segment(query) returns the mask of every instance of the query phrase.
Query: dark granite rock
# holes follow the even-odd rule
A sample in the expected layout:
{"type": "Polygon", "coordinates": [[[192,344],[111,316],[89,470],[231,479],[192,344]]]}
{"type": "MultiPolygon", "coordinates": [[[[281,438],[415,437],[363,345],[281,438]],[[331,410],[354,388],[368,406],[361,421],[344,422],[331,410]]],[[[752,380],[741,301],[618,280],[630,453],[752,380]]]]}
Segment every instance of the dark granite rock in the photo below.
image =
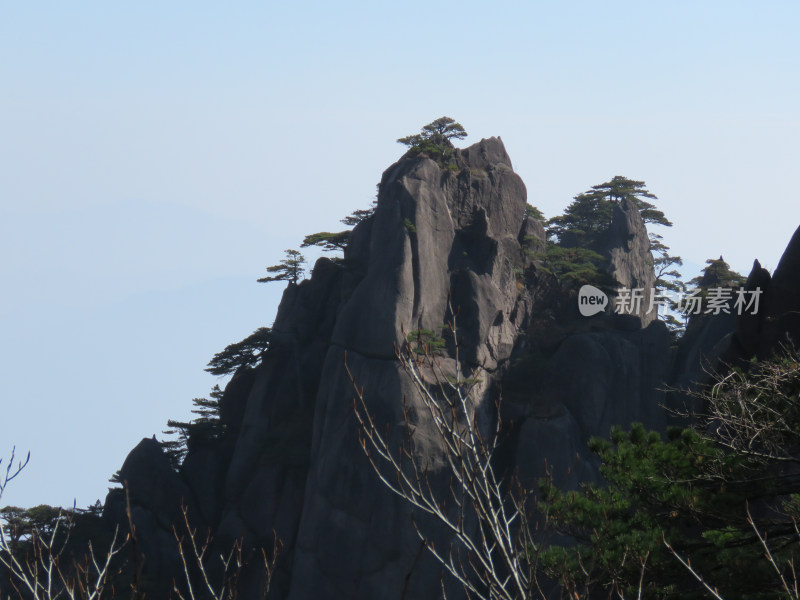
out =
{"type": "Polygon", "coordinates": [[[129,454],[120,470],[120,480],[128,487],[131,504],[139,506],[157,516],[162,526],[170,530],[173,524],[182,523],[181,503],[188,504],[192,501],[191,492],[171,466],[167,457],[155,438],[144,438],[129,454]]]}
{"type": "Polygon", "coordinates": [[[640,317],[641,326],[645,327],[657,318],[657,310],[651,310],[650,303],[655,281],[650,243],[647,231],[639,211],[629,199],[625,198],[615,204],[610,230],[605,240],[604,253],[608,256],[610,264],[609,273],[622,287],[629,290],[642,289],[642,301],[630,314],[640,317]]]}
{"type": "MultiPolygon", "coordinates": [[[[759,341],[761,337],[761,320],[764,310],[763,309],[755,313],[745,312],[738,316],[736,334],[736,351],[743,359],[749,359],[757,353],[759,341]]],[[[759,261],[755,260],[744,287],[747,292],[761,294],[760,300],[763,301],[764,295],[769,293],[771,278],[769,272],[760,265],[759,261]]]]}
{"type": "MultiPolygon", "coordinates": [[[[526,314],[518,301],[520,292],[514,270],[522,267],[519,237],[526,201],[524,184],[513,172],[501,141],[491,138],[458,153],[459,173],[440,168],[432,159],[403,159],[385,172],[371,233],[367,271],[338,315],[322,376],[325,385],[317,394],[310,470],[294,558],[290,598],[392,598],[404,589],[408,598],[428,598],[432,581],[439,581],[441,569],[426,552],[420,556],[420,541],[410,523],[411,511],[407,503],[388,492],[372,471],[358,443],[357,426],[352,410],[353,387],[343,368],[344,352],[359,385],[364,386],[378,422],[392,423],[398,448],[404,436],[401,410],[404,399],[413,403],[415,396],[410,383],[395,359],[394,346],[403,342],[407,333],[421,328],[436,331],[456,314],[460,340],[468,361],[492,371],[508,360],[526,314]]],[[[440,448],[420,423],[418,451],[434,462],[440,448]]],[[[431,527],[431,535],[448,544],[448,535],[431,527]]],[[[347,259],[360,261],[353,249],[347,259]]]]}
{"type": "Polygon", "coordinates": [[[758,347],[758,357],[765,358],[790,340],[796,347],[800,346],[800,227],[795,232],[776,269],[769,284],[768,292],[764,295],[761,310],[761,331],[758,347]]]}
{"type": "Polygon", "coordinates": [[[204,531],[208,526],[195,506],[192,493],[170,464],[160,445],[154,437],[143,439],[129,454],[120,470],[120,476],[127,493],[109,493],[104,510],[104,518],[123,532],[131,532],[129,525],[134,525],[131,537],[130,552],[138,557],[133,563],[139,565],[145,593],[154,597],[167,597],[172,589],[172,581],[183,573],[173,528],[180,532],[186,531],[182,509],[186,508],[188,517],[193,525],[204,531]]]}
{"type": "MultiPolygon", "coordinates": [[[[513,333],[507,322],[518,298],[514,269],[522,267],[518,238],[526,204],[525,185],[511,169],[509,160],[499,139],[491,138],[458,153],[461,170],[457,173],[441,168],[432,160],[423,158],[404,158],[386,171],[381,182],[378,206],[372,223],[367,272],[338,316],[333,338],[334,343],[363,355],[392,359],[394,344],[402,344],[406,332],[422,329],[437,330],[449,319],[448,294],[453,289],[452,308],[465,311],[462,333],[482,342],[474,347],[470,343],[471,362],[493,364],[507,357],[509,344],[513,344],[513,333]]],[[[359,261],[360,257],[351,251],[347,259],[359,261]]]]}
{"type": "MultiPolygon", "coordinates": [[[[284,543],[270,597],[294,600],[424,600],[439,592],[442,569],[422,547],[411,517],[438,547],[448,547],[453,537],[382,485],[360,447],[348,366],[364,392],[373,416],[398,448],[408,432],[403,417],[404,402],[412,415],[417,456],[428,464],[433,483],[447,496],[442,445],[425,417],[410,381],[396,359],[395,350],[412,330],[427,329],[439,333],[443,324],[456,318],[460,358],[480,374],[473,416],[486,428],[501,418],[506,425],[498,469],[515,469],[529,486],[548,470],[564,488],[598,480],[598,469],[585,444],[591,435],[607,436],[610,426],[640,421],[657,430],[666,426],[664,382],[691,383],[702,375],[702,366],[738,344],[743,353],[768,351],[787,330],[800,333],[794,311],[800,311],[800,233],[796,234],[772,282],[756,262],[747,285],[766,287],[763,317],[737,320],[731,314],[697,320],[682,343],[674,370],[667,329],[647,313],[654,276],[647,232],[638,210],[625,199],[615,207],[612,226],[603,244],[614,277],[625,287],[646,289],[641,308],[634,315],[599,315],[594,319],[557,324],[553,276],[537,271],[536,253],[546,240],[542,223],[525,217],[526,191],[499,138],[489,138],[455,153],[455,164],[445,169],[430,158],[406,155],[383,173],[375,214],[355,226],[343,262],[319,259],[309,280],[287,286],[274,324],[272,342],[259,367],[238,373],[227,386],[221,405],[225,434],[209,446],[193,446],[178,476],[154,441],[145,439],[130,455],[122,471],[129,484],[135,522],[153,566],[152,576],[163,583],[176,574],[175,556],[165,549],[181,498],[190,502],[193,520],[211,526],[219,548],[241,539],[248,550],[271,546],[274,531],[284,543]],[[495,412],[502,391],[501,415],[495,412]]],[[[240,597],[255,597],[261,581],[258,570],[244,571],[240,597]]],[[[444,370],[454,371],[454,340],[445,332],[444,370]]],[[[110,518],[122,519],[119,492],[106,507],[110,518]]],[[[460,598],[463,592],[454,586],[447,597],[460,598]]]]}

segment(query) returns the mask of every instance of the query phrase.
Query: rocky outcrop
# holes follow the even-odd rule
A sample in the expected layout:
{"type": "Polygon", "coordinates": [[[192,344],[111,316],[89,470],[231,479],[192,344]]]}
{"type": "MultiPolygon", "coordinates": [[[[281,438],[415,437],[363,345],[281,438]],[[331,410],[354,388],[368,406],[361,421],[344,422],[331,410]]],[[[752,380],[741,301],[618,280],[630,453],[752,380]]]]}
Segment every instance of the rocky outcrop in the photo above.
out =
{"type": "MultiPolygon", "coordinates": [[[[742,307],[736,307],[734,298],[729,302],[726,310],[717,314],[699,314],[692,317],[681,341],[672,379],[674,388],[686,389],[708,381],[711,373],[733,366],[745,367],[751,359],[765,359],[785,346],[796,345],[800,338],[800,234],[800,227],[790,241],[773,276],[756,259],[743,287],[746,299],[742,307]]],[[[732,287],[731,282],[717,280],[713,272],[707,272],[699,284],[705,287],[732,287]]],[[[685,410],[690,403],[690,398],[677,393],[670,396],[670,406],[678,410],[685,410]]],[[[689,410],[702,410],[702,407],[688,406],[689,410]]]]}
{"type": "Polygon", "coordinates": [[[667,422],[662,407],[666,398],[663,389],[669,376],[669,355],[670,335],[662,322],[654,322],[645,329],[628,327],[630,320],[610,319],[605,328],[568,334],[550,356],[536,355],[530,363],[523,360],[507,374],[504,384],[504,421],[517,424],[518,444],[515,461],[522,480],[532,486],[541,478],[549,474],[561,487],[576,489],[580,483],[599,481],[598,466],[588,449],[587,442],[593,436],[607,437],[612,426],[640,422],[653,429],[662,430],[667,422]]]}
{"type": "MultiPolygon", "coordinates": [[[[458,309],[461,330],[468,340],[463,344],[472,351],[471,361],[491,369],[507,357],[513,344],[514,326],[510,324],[518,295],[514,270],[521,266],[518,238],[526,201],[524,184],[514,172],[500,140],[492,137],[458,154],[462,169],[457,174],[429,159],[402,160],[384,173],[377,209],[372,221],[367,272],[338,316],[332,342],[364,356],[394,359],[394,344],[401,344],[408,332],[421,329],[440,330],[450,314],[449,302],[458,309]]],[[[364,262],[364,257],[354,256],[354,248],[345,256],[348,261],[364,262]]]]}
{"type": "Polygon", "coordinates": [[[129,454],[119,472],[119,479],[126,491],[119,489],[111,491],[104,506],[104,518],[114,526],[118,526],[131,537],[130,547],[133,558],[133,570],[140,572],[138,578],[149,583],[148,591],[155,596],[167,597],[172,592],[172,581],[182,569],[173,530],[183,533],[185,529],[184,508],[194,526],[204,530],[208,525],[195,508],[193,495],[180,476],[175,472],[160,445],[154,438],[143,438],[129,454]]]}
{"type": "MultiPolygon", "coordinates": [[[[343,262],[319,259],[309,280],[288,286],[274,323],[272,341],[258,368],[241,370],[228,385],[221,406],[225,433],[221,439],[192,447],[178,475],[164,470],[164,460],[146,442],[129,456],[133,510],[151,526],[153,538],[161,541],[176,513],[163,504],[190,497],[193,518],[211,528],[221,548],[241,538],[246,549],[272,546],[273,530],[283,543],[271,596],[293,600],[426,599],[439,584],[443,570],[424,549],[412,524],[412,516],[438,547],[447,547],[452,538],[387,490],[374,473],[359,443],[357,422],[353,413],[353,384],[345,365],[365,394],[371,412],[398,448],[408,433],[402,410],[414,415],[420,403],[394,352],[412,331],[427,330],[444,339],[444,354],[451,363],[457,346],[464,365],[481,370],[481,384],[474,411],[481,423],[492,424],[500,417],[506,425],[498,469],[515,469],[531,488],[546,469],[565,487],[598,480],[598,472],[585,443],[592,435],[607,435],[612,425],[641,421],[651,428],[664,428],[663,388],[671,369],[669,333],[649,309],[648,294],[634,315],[600,315],[563,322],[555,318],[553,277],[537,267],[536,251],[546,242],[542,223],[525,217],[526,191],[499,138],[490,138],[455,153],[454,162],[444,166],[424,156],[406,156],[383,172],[375,213],[353,229],[343,262]],[[455,320],[456,336],[441,326],[455,320]],[[161,481],[162,492],[154,492],[151,481],[161,481]]],[[[603,251],[609,259],[611,273],[624,287],[650,290],[655,282],[647,232],[637,209],[625,199],[616,206],[603,251]]],[[[419,441],[414,450],[432,465],[433,481],[442,448],[422,420],[412,423],[419,441]]],[[[740,323],[739,336],[746,347],[757,348],[765,323],[740,323]]],[[[259,581],[256,571],[243,573],[240,598],[254,597],[259,581]]],[[[688,353],[719,343],[721,333],[709,331],[688,353]]],[[[791,292],[791,277],[782,274],[780,284],[791,292]]],[[[153,560],[169,561],[148,545],[153,560]]],[[[727,324],[723,336],[736,330],[736,322],[727,324]]],[[[773,302],[771,316],[786,310],[773,302]]],[[[460,597],[456,587],[447,597],[460,597]]]]}
{"type": "MultiPolygon", "coordinates": [[[[771,354],[783,344],[793,343],[796,347],[800,346],[800,227],[795,232],[774,273],[763,296],[759,320],[760,324],[757,351],[758,356],[763,358],[771,354]]],[[[762,275],[760,281],[762,285],[767,282],[762,275]]]]}
{"type": "MultiPolygon", "coordinates": [[[[426,553],[420,554],[420,542],[412,526],[409,505],[386,490],[370,468],[358,443],[357,423],[352,416],[353,385],[343,369],[345,359],[359,386],[364,386],[372,410],[380,421],[393,424],[397,448],[405,436],[402,412],[404,400],[413,406],[415,394],[393,351],[414,330],[442,331],[442,325],[456,317],[458,336],[468,362],[494,372],[508,359],[527,313],[521,301],[515,271],[522,266],[518,239],[526,202],[524,185],[514,172],[500,140],[492,138],[457,154],[460,169],[457,174],[429,159],[405,159],[387,170],[382,178],[377,209],[371,223],[369,246],[350,247],[345,260],[365,262],[355,251],[368,251],[367,271],[340,310],[322,370],[323,386],[316,397],[312,456],[294,560],[289,598],[395,598],[402,589],[408,598],[427,597],[432,581],[439,581],[440,569],[426,553]]],[[[435,444],[424,451],[435,454],[435,444]]]]}
{"type": "Polygon", "coordinates": [[[618,283],[620,287],[630,291],[628,295],[631,300],[623,300],[622,295],[617,298],[625,314],[631,314],[639,317],[643,327],[657,319],[657,309],[650,306],[655,280],[652,255],[650,251],[650,242],[646,228],[638,209],[628,198],[622,198],[619,202],[615,203],[611,225],[605,241],[603,252],[609,259],[609,273],[618,283]],[[642,296],[640,301],[634,300],[636,294],[638,289],[642,296]]]}
{"type": "Polygon", "coordinates": [[[763,313],[763,295],[769,292],[771,281],[771,274],[760,265],[759,261],[755,260],[744,287],[750,293],[758,294],[760,310],[756,309],[751,312],[744,312],[737,320],[737,326],[734,351],[743,358],[748,359],[757,354],[759,342],[762,337],[761,320],[763,313]]]}

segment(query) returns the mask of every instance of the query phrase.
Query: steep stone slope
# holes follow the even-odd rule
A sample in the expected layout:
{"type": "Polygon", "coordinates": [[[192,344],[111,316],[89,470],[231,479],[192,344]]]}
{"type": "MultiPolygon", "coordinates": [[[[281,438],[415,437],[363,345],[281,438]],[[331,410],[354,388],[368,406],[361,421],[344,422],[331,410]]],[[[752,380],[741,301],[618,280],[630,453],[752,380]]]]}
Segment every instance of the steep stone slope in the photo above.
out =
{"type": "Polygon", "coordinates": [[[651,302],[655,279],[652,256],[650,252],[650,242],[646,228],[639,212],[628,198],[624,198],[615,205],[610,229],[606,238],[605,254],[609,257],[610,268],[609,272],[619,285],[635,294],[634,290],[641,290],[641,302],[634,302],[632,306],[625,306],[627,313],[637,315],[644,327],[657,319],[657,310],[652,308],[651,302]]]}
{"type": "MultiPolygon", "coordinates": [[[[442,570],[423,548],[414,529],[409,505],[386,490],[371,468],[359,444],[348,365],[378,421],[387,424],[392,442],[399,446],[406,436],[403,403],[413,411],[418,400],[394,353],[410,331],[426,329],[439,334],[442,325],[456,317],[460,356],[467,366],[478,369],[481,381],[475,415],[489,425],[497,418],[495,402],[503,391],[502,419],[509,424],[502,467],[516,467],[528,485],[544,473],[545,460],[558,480],[569,487],[597,477],[596,465],[587,457],[586,441],[590,435],[605,435],[611,425],[640,420],[655,428],[664,425],[661,388],[670,365],[667,330],[649,315],[578,317],[576,306],[558,308],[569,313],[566,326],[553,316],[555,283],[526,248],[545,239],[541,223],[525,218],[526,191],[499,138],[489,138],[455,153],[455,165],[444,167],[425,157],[406,156],[383,173],[376,212],[353,230],[342,265],[323,258],[316,263],[311,279],[287,288],[274,324],[272,342],[259,367],[237,373],[226,390],[221,408],[226,433],[220,441],[192,446],[178,476],[163,475],[164,459],[146,443],[126,461],[134,521],[141,538],[164,541],[177,517],[170,505],[186,502],[194,519],[210,528],[220,549],[241,538],[245,549],[272,545],[273,530],[284,544],[272,590],[274,598],[346,600],[395,598],[426,599],[439,584],[442,570]]],[[[623,202],[616,208],[607,250],[615,277],[626,286],[650,288],[654,279],[645,226],[635,208],[623,202]]],[[[168,590],[166,574],[177,557],[154,542],[147,545],[146,573],[168,590]]],[[[422,422],[417,422],[417,451],[435,466],[442,449],[422,422]]],[[[241,577],[241,598],[257,597],[261,577],[255,569],[241,577]]],[[[440,547],[447,547],[449,536],[417,514],[417,521],[440,547]]],[[[107,513],[122,521],[122,500],[118,494],[108,501],[107,513]]],[[[445,333],[447,354],[454,356],[454,340],[445,333]]]]}
{"type": "MultiPolygon", "coordinates": [[[[398,598],[398,590],[406,590],[406,597],[425,597],[439,570],[427,555],[420,556],[420,543],[412,526],[409,506],[386,490],[369,467],[359,444],[352,406],[353,387],[343,368],[345,358],[359,385],[364,386],[373,411],[383,421],[395,425],[397,447],[402,441],[402,401],[414,403],[414,391],[394,356],[394,346],[402,344],[408,331],[425,329],[437,332],[452,315],[449,306],[455,307],[466,360],[491,372],[508,359],[520,328],[528,314],[520,300],[514,271],[522,267],[518,239],[525,206],[525,189],[498,139],[490,139],[459,153],[460,172],[456,174],[428,159],[404,160],[387,170],[381,182],[378,206],[371,225],[365,275],[340,310],[322,371],[323,384],[317,396],[309,475],[292,570],[290,598],[398,598]]],[[[364,263],[364,257],[349,251],[345,259],[364,263]]],[[[438,450],[432,441],[425,451],[431,455],[438,450]]]]}

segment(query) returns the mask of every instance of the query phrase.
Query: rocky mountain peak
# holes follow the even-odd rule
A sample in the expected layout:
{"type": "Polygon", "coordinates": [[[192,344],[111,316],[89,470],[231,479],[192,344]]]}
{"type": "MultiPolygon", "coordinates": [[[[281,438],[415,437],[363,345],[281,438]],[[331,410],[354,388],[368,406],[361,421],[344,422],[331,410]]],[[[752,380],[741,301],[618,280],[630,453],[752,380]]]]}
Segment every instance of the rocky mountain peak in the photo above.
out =
{"type": "Polygon", "coordinates": [[[650,242],[645,224],[637,207],[627,198],[623,197],[619,202],[615,203],[611,225],[607,237],[605,252],[609,259],[609,273],[618,282],[621,287],[630,290],[641,289],[643,296],[640,304],[631,306],[631,314],[638,316],[644,328],[658,317],[656,308],[649,309],[655,281],[653,259],[650,249],[650,242]]]}
{"type": "Polygon", "coordinates": [[[367,264],[366,273],[339,315],[333,338],[336,344],[369,356],[392,357],[394,345],[402,343],[407,332],[420,329],[439,330],[448,319],[449,303],[458,310],[463,332],[471,342],[473,361],[494,369],[498,360],[507,359],[515,328],[508,325],[518,296],[514,271],[522,266],[518,238],[524,216],[526,192],[523,182],[513,171],[500,138],[490,138],[457,152],[455,166],[443,167],[428,157],[405,157],[386,170],[381,181],[377,207],[370,228],[370,242],[360,244],[361,254],[352,253],[347,257],[367,264]]]}
{"type": "MultiPolygon", "coordinates": [[[[182,501],[198,524],[211,530],[220,547],[239,539],[245,549],[271,548],[275,533],[283,544],[270,597],[293,600],[427,599],[447,576],[421,543],[411,520],[425,527],[425,536],[439,548],[450,547],[454,537],[384,487],[359,444],[359,426],[353,411],[353,377],[389,444],[399,448],[413,429],[415,455],[429,465],[434,486],[442,452],[441,441],[425,420],[407,421],[407,415],[422,413],[417,391],[394,351],[412,332],[424,330],[441,342],[441,359],[449,373],[455,369],[455,344],[465,370],[476,369],[475,417],[490,426],[503,422],[502,468],[518,472],[523,484],[531,487],[549,471],[564,488],[600,479],[587,445],[590,436],[606,436],[611,426],[639,421],[658,430],[666,425],[664,388],[672,372],[672,382],[691,382],[703,356],[735,328],[735,320],[714,319],[710,331],[684,350],[673,371],[668,330],[648,308],[655,277],[647,230],[637,207],[626,197],[615,203],[611,225],[602,243],[611,274],[624,288],[645,290],[635,318],[555,323],[555,275],[537,271],[537,260],[520,242],[545,244],[542,223],[526,218],[526,187],[514,170],[500,138],[489,138],[453,153],[446,161],[409,153],[383,172],[376,210],[352,230],[343,262],[319,259],[309,280],[287,286],[274,324],[270,344],[257,367],[240,369],[226,388],[220,405],[225,427],[223,437],[192,446],[176,474],[156,441],[147,439],[132,451],[120,474],[128,481],[132,520],[145,555],[144,576],[153,582],[152,597],[167,597],[179,558],[170,543],[182,501]],[[457,322],[456,336],[443,324],[457,322]]],[[[772,282],[757,262],[747,286],[769,285],[764,316],[740,324],[738,339],[753,352],[797,324],[800,235],[798,231],[772,282]]],[[[118,489],[106,502],[107,517],[126,527],[125,497],[118,489]]],[[[262,583],[258,572],[242,572],[238,597],[256,597],[262,583]]],[[[447,597],[460,597],[456,585],[447,597]]]]}

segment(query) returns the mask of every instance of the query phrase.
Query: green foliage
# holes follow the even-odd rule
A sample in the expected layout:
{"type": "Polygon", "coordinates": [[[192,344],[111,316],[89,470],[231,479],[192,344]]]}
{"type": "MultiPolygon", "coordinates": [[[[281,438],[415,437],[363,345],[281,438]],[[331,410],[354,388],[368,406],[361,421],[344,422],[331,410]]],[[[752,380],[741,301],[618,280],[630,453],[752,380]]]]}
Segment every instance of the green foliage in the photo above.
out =
{"type": "Polygon", "coordinates": [[[220,438],[224,432],[224,427],[220,419],[220,404],[224,393],[216,384],[210,393],[210,398],[196,398],[192,400],[194,407],[191,412],[198,416],[187,423],[169,419],[167,424],[170,429],[163,431],[165,435],[176,436],[178,438],[161,442],[162,448],[167,455],[173,467],[177,469],[182,463],[188,451],[197,443],[207,443],[220,438]]]}
{"type": "MultiPolygon", "coordinates": [[[[173,469],[178,470],[183,462],[188,451],[188,435],[182,426],[189,427],[190,423],[179,422],[168,419],[168,426],[174,428],[165,430],[162,433],[168,436],[178,436],[171,439],[166,439],[160,442],[162,449],[168,458],[173,469]]],[[[118,477],[110,481],[122,484],[118,477]]]]}
{"type": "Polygon", "coordinates": [[[706,291],[711,288],[721,287],[726,288],[738,288],[746,283],[746,277],[730,269],[729,264],[725,262],[721,255],[718,259],[710,259],[706,260],[706,266],[702,271],[701,275],[690,280],[688,284],[698,286],[701,290],[706,291]]]}
{"type": "Polygon", "coordinates": [[[42,559],[42,549],[49,545],[58,552],[63,560],[80,558],[80,563],[85,562],[84,554],[91,543],[101,554],[110,541],[110,534],[106,525],[102,520],[102,506],[99,500],[95,504],[84,509],[76,508],[64,508],[42,504],[28,508],[9,506],[0,509],[0,526],[2,530],[4,551],[8,553],[1,560],[15,559],[21,564],[32,564],[42,568],[47,563],[41,562],[37,565],[37,558],[42,559]]]}
{"type": "Polygon", "coordinates": [[[584,284],[590,284],[601,289],[610,290],[616,288],[616,282],[606,271],[607,263],[606,259],[596,252],[587,248],[575,247],[565,247],[553,244],[547,244],[544,252],[535,255],[542,263],[539,270],[555,276],[565,290],[576,290],[584,284]]]}
{"type": "Polygon", "coordinates": [[[432,355],[441,353],[445,348],[446,344],[445,340],[437,335],[434,331],[426,329],[420,329],[408,333],[406,338],[410,348],[415,354],[422,355],[432,355]]]}
{"type": "Polygon", "coordinates": [[[26,509],[15,506],[5,506],[0,511],[0,518],[3,522],[2,526],[3,530],[3,534],[9,541],[10,548],[14,551],[17,547],[20,540],[25,536],[30,534],[32,530],[29,519],[26,513],[26,509]]]}
{"type": "Polygon", "coordinates": [[[24,509],[20,507],[8,506],[0,509],[0,518],[3,534],[8,540],[10,549],[15,555],[23,556],[31,552],[35,539],[49,540],[58,529],[58,543],[63,544],[69,531],[74,525],[73,518],[79,512],[75,510],[68,510],[60,507],[43,504],[24,509]]]}
{"type": "Polygon", "coordinates": [[[650,248],[654,261],[654,269],[656,278],[655,285],[656,289],[660,291],[668,290],[676,293],[683,291],[684,286],[680,280],[682,275],[675,267],[684,265],[681,257],[669,255],[669,249],[663,242],[662,236],[651,232],[650,237],[650,248]]]}
{"type": "MultiPolygon", "coordinates": [[[[575,197],[563,214],[547,221],[547,233],[557,246],[565,248],[581,248],[596,252],[605,250],[605,238],[610,228],[616,203],[626,198],[638,209],[645,224],[655,224],[668,227],[673,225],[651,201],[658,198],[645,187],[644,181],[637,181],[616,175],[610,181],[594,186],[589,190],[575,197]]],[[[654,285],[657,295],[667,291],[679,292],[683,290],[683,284],[680,280],[681,275],[675,267],[682,265],[681,257],[669,255],[669,247],[664,244],[662,236],[650,233],[650,248],[653,258],[656,280],[654,285]]],[[[578,263],[570,269],[562,258],[570,256],[556,254],[550,262],[558,264],[560,268],[549,268],[554,272],[566,270],[573,273],[572,277],[599,287],[608,286],[610,282],[593,283],[586,269],[607,270],[607,263],[590,257],[578,257],[578,263]]],[[[673,315],[668,312],[659,316],[677,336],[683,329],[683,324],[673,315]]],[[[676,302],[671,302],[672,310],[677,310],[676,302]]],[[[616,287],[615,281],[610,287],[616,287]]]]}
{"type": "MultiPolygon", "coordinates": [[[[329,232],[325,231],[312,234],[305,236],[301,244],[301,248],[316,246],[320,247],[326,252],[330,252],[339,251],[344,252],[349,242],[351,230],[345,230],[337,232],[329,232]]],[[[376,209],[376,203],[375,201],[369,209],[359,209],[354,211],[349,215],[340,220],[342,223],[352,228],[364,220],[371,217],[374,213],[376,209]]],[[[333,258],[334,261],[342,262],[342,258],[333,258]]]]}
{"type": "Polygon", "coordinates": [[[526,217],[540,221],[544,222],[545,220],[543,213],[536,207],[527,202],[525,212],[526,217]]]}
{"type": "Polygon", "coordinates": [[[684,290],[690,294],[683,299],[683,306],[678,307],[678,310],[683,312],[683,318],[687,321],[689,329],[700,326],[697,323],[704,323],[707,317],[704,313],[698,312],[704,305],[707,310],[713,310],[710,304],[704,304],[706,299],[715,296],[715,305],[718,310],[733,311],[736,295],[732,290],[737,290],[746,284],[746,278],[730,268],[721,255],[718,259],[706,259],[706,266],[698,276],[689,281],[684,290]],[[711,290],[728,290],[721,293],[711,290]]]}
{"type": "Polygon", "coordinates": [[[440,117],[422,128],[420,133],[400,138],[396,141],[409,147],[408,153],[412,156],[425,155],[435,160],[442,166],[448,166],[454,153],[454,148],[451,139],[464,139],[467,134],[462,125],[448,117],[440,117]]]}
{"type": "Polygon", "coordinates": [[[232,374],[242,368],[253,367],[260,362],[262,354],[268,349],[271,337],[271,329],[267,327],[261,327],[239,342],[228,345],[224,350],[214,355],[204,370],[216,376],[220,376],[232,374]]]}
{"type": "Polygon", "coordinates": [[[0,519],[3,523],[3,532],[9,539],[12,550],[17,548],[22,543],[29,542],[30,536],[34,535],[42,537],[50,537],[56,525],[62,517],[62,509],[44,504],[26,509],[14,506],[6,506],[0,510],[0,519]]]}
{"type": "Polygon", "coordinates": [[[537,236],[525,236],[525,237],[522,243],[523,252],[538,260],[544,260],[547,256],[541,253],[548,247],[547,242],[540,239],[537,236]]]}
{"type": "Polygon", "coordinates": [[[415,226],[410,219],[406,218],[404,220],[404,225],[409,234],[413,235],[416,234],[416,228],[415,226]]]}
{"type": "Polygon", "coordinates": [[[348,226],[353,227],[374,214],[376,209],[376,202],[373,202],[373,205],[368,209],[358,209],[354,211],[348,216],[340,220],[342,223],[348,226]]]}
{"type": "Polygon", "coordinates": [[[548,234],[556,239],[559,244],[572,247],[583,247],[597,249],[602,237],[608,230],[612,220],[614,204],[627,197],[639,210],[644,222],[668,226],[672,225],[660,210],[646,200],[658,198],[646,189],[644,182],[631,180],[621,176],[615,176],[611,181],[600,184],[575,197],[563,215],[548,220],[548,234]]]}
{"type": "Polygon", "coordinates": [[[725,598],[782,598],[783,585],[775,573],[800,555],[800,545],[792,520],[800,514],[800,481],[785,465],[800,458],[800,363],[792,354],[755,365],[748,374],[737,372],[721,378],[711,391],[700,394],[709,404],[709,417],[695,429],[671,429],[665,439],[635,423],[628,432],[615,427],[609,440],[593,439],[589,447],[600,458],[604,485],[585,485],[580,491],[562,492],[548,479],[541,482],[541,507],[552,527],[573,537],[575,544],[544,547],[539,556],[543,569],[578,598],[601,592],[605,595],[637,597],[641,581],[643,598],[706,598],[706,591],[665,545],[665,539],[680,556],[691,561],[692,568],[725,598]],[[759,536],[768,541],[774,565],[766,558],[759,536]]]}
{"type": "Polygon", "coordinates": [[[301,247],[317,246],[321,247],[324,251],[344,251],[347,245],[351,231],[347,230],[333,233],[329,232],[320,232],[312,234],[306,236],[301,244],[301,247]]]}
{"type": "Polygon", "coordinates": [[[621,176],[615,176],[611,181],[592,187],[588,194],[593,194],[614,202],[618,202],[627,197],[639,210],[645,223],[652,223],[669,227],[673,224],[667,219],[662,211],[656,209],[654,205],[645,199],[657,199],[657,196],[647,190],[643,181],[634,181],[621,176]]]}
{"type": "MultiPolygon", "coordinates": [[[[745,498],[733,487],[729,477],[714,478],[705,465],[712,465],[714,472],[742,474],[742,466],[736,457],[726,455],[692,430],[674,431],[669,441],[663,441],[658,433],[645,431],[642,425],[634,424],[628,433],[615,428],[609,441],[593,439],[591,448],[602,460],[601,471],[608,487],[587,486],[580,492],[560,492],[549,482],[542,482],[542,496],[552,523],[578,540],[574,547],[552,546],[541,553],[542,565],[549,574],[557,577],[569,589],[578,589],[583,593],[601,590],[634,598],[644,569],[644,598],[704,597],[704,591],[662,544],[664,538],[682,554],[689,554],[693,564],[709,581],[721,586],[735,579],[744,561],[749,565],[757,561],[761,553],[745,523],[745,498]]],[[[770,572],[752,568],[749,590],[758,597],[770,572]]]]}
{"type": "MultiPolygon", "coordinates": [[[[650,248],[654,263],[655,287],[656,293],[660,295],[670,291],[675,295],[684,293],[686,287],[681,279],[682,275],[676,268],[683,265],[682,257],[670,255],[669,249],[663,242],[662,236],[650,232],[650,248]]],[[[685,324],[675,316],[679,311],[679,304],[676,300],[671,298],[667,302],[668,310],[658,316],[665,323],[675,338],[685,332],[685,324]]]]}
{"type": "Polygon", "coordinates": [[[551,218],[547,223],[547,233],[560,244],[575,247],[584,247],[595,246],[603,234],[610,228],[613,212],[613,204],[603,197],[596,194],[585,193],[575,197],[572,203],[568,206],[563,215],[551,218]]]}
{"type": "Polygon", "coordinates": [[[299,251],[292,249],[285,250],[286,257],[278,265],[274,265],[266,268],[268,273],[275,273],[276,275],[264,277],[257,280],[259,282],[288,281],[292,284],[297,284],[298,280],[302,277],[304,270],[305,259],[299,251]]]}
{"type": "Polygon", "coordinates": [[[463,139],[468,135],[461,124],[448,117],[441,117],[426,125],[423,126],[420,133],[400,138],[397,141],[412,148],[416,147],[422,142],[429,142],[435,144],[454,139],[463,139]]]}

